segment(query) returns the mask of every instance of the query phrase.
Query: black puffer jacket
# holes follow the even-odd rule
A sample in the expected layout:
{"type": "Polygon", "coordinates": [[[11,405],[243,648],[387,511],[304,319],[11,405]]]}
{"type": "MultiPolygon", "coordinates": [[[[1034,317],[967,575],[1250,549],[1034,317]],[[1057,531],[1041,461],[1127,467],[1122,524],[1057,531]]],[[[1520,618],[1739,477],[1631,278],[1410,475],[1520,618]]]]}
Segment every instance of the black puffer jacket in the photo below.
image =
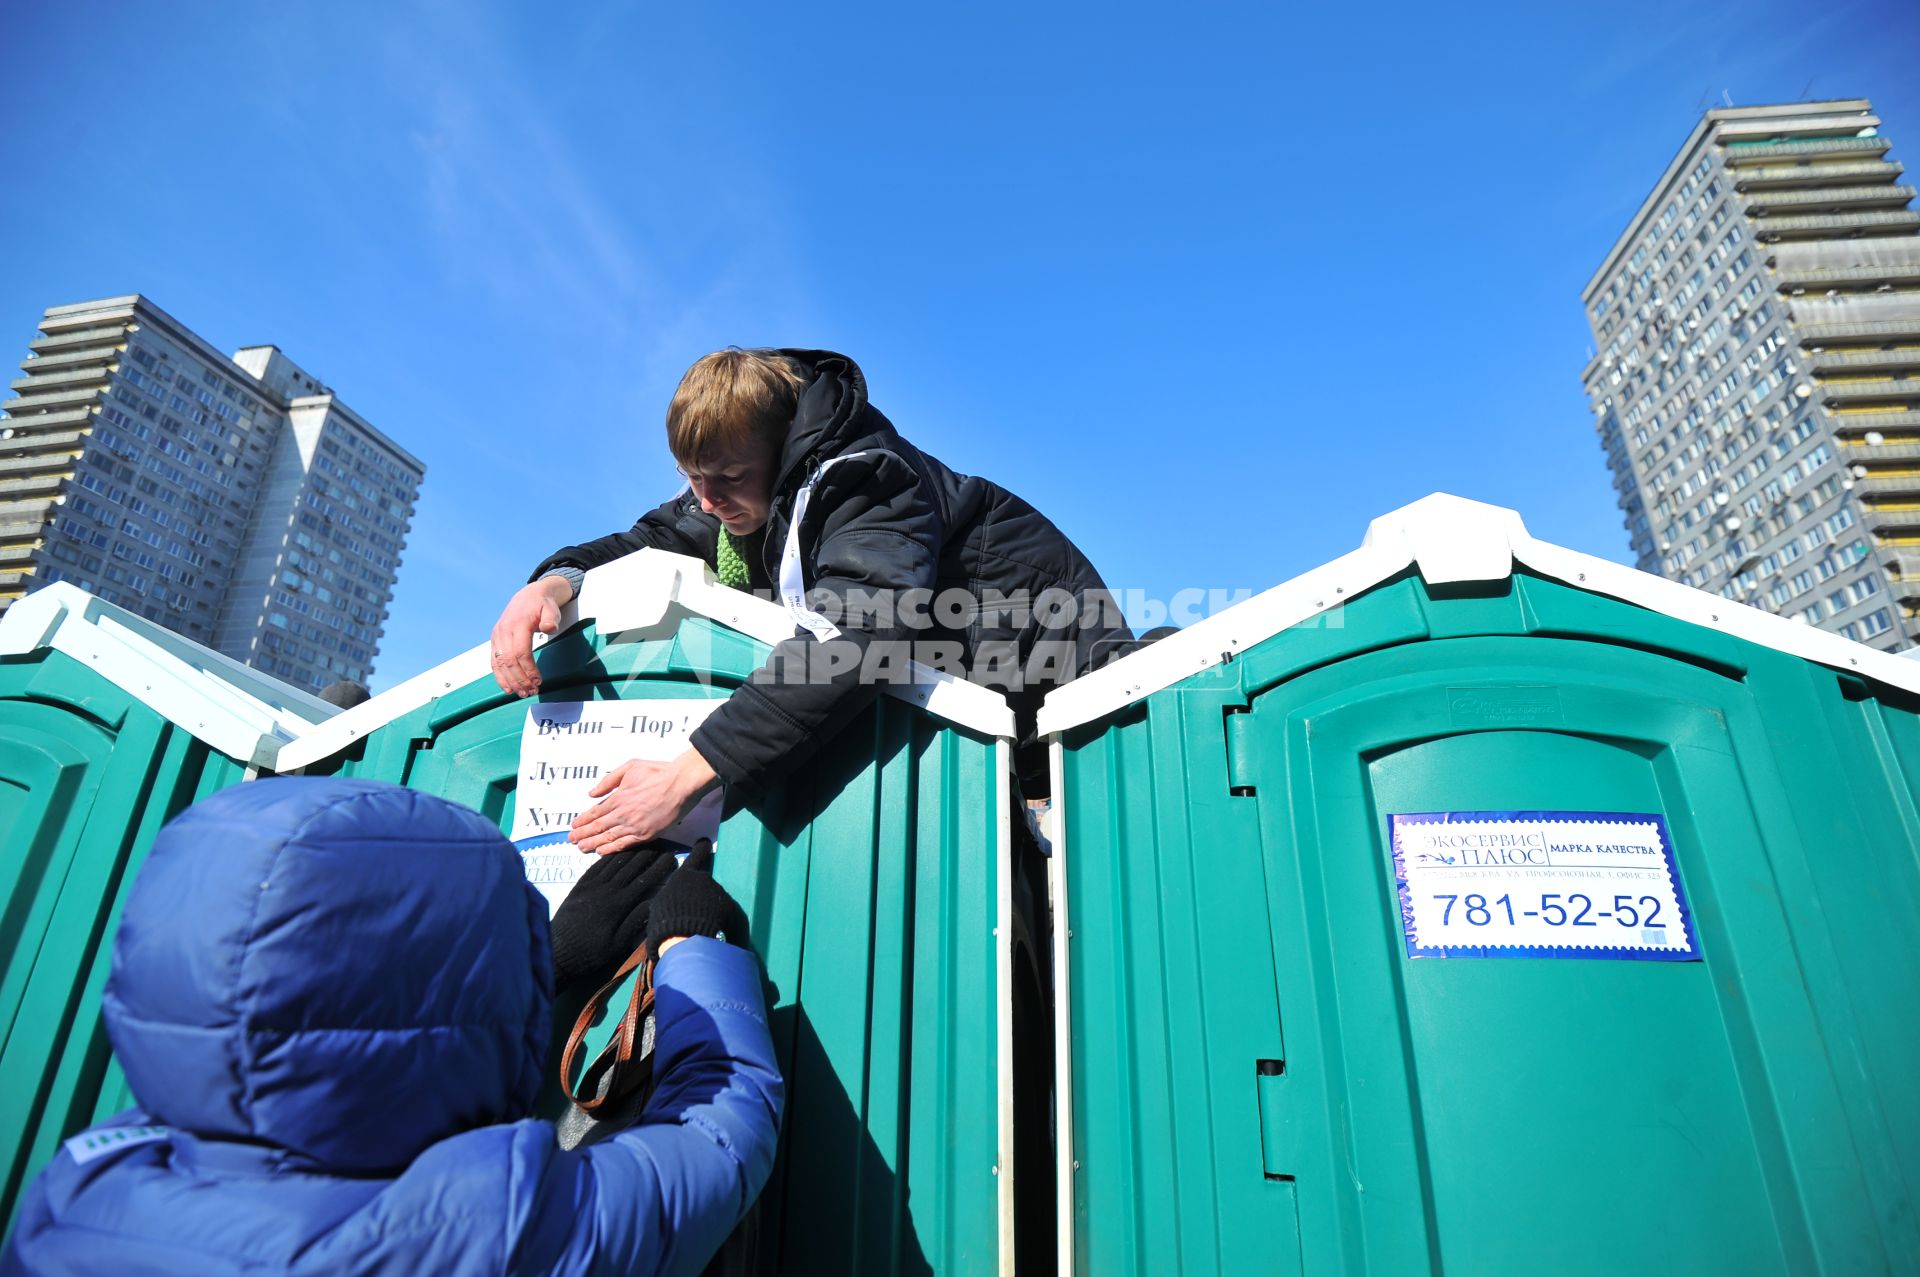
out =
{"type": "MultiPolygon", "coordinates": [[[[1050,687],[1122,655],[1133,640],[1092,564],[1053,524],[1023,500],[988,480],[956,473],[908,443],[867,399],[865,378],[851,359],[829,351],[783,350],[810,374],[779,464],[757,579],[776,581],[797,492],[826,460],[861,453],[819,475],[801,530],[801,559],[810,599],[867,658],[826,681],[794,679],[793,671],[819,667],[823,653],[803,629],[776,650],[762,676],[743,686],[693,734],[692,743],[737,794],[750,801],[840,728],[877,694],[878,686],[863,676],[904,651],[874,645],[957,641],[968,676],[1010,696],[1024,742],[1018,765],[1027,793],[1045,792],[1045,761],[1032,737],[1035,710],[1050,687]],[[989,608],[896,609],[893,617],[840,610],[852,592],[956,589],[989,608]],[[918,610],[961,622],[953,628],[917,628],[900,612],[918,610]],[[991,601],[1010,597],[1031,605],[996,608],[991,601]]],[[[533,579],[558,566],[590,568],[648,546],[715,561],[719,524],[689,490],[642,517],[631,530],[560,550],[541,563],[533,579]]]]}

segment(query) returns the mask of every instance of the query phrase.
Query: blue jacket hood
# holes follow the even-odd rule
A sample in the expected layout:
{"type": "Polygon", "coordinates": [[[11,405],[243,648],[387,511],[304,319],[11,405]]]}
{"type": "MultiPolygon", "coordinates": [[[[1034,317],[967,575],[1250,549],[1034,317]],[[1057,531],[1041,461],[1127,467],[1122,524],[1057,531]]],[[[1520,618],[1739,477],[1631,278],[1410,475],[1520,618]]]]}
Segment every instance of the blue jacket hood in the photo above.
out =
{"type": "Polygon", "coordinates": [[[247,1142],[283,1153],[287,1163],[356,1174],[394,1172],[430,1145],[459,1131],[527,1116],[537,1095],[549,1036],[551,984],[546,908],[510,843],[484,817],[445,800],[375,781],[278,777],[234,786],[199,802],[163,829],[131,890],[116,942],[103,1008],[110,1038],[135,1097],[155,1121],[205,1137],[247,1142]]]}

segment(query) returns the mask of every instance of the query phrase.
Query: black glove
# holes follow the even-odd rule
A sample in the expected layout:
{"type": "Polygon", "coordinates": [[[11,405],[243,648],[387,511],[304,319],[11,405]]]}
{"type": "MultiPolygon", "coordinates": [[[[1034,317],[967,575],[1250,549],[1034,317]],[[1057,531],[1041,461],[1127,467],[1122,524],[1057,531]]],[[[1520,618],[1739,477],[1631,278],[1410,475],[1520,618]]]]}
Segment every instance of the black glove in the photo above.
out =
{"type": "Polygon", "coordinates": [[[569,892],[551,923],[553,963],[556,989],[582,979],[605,980],[648,934],[649,904],[676,869],[675,848],[666,842],[653,842],[598,858],[569,892]]]}
{"type": "Polygon", "coordinates": [[[744,947],[748,936],[745,912],[712,877],[713,851],[704,839],[667,881],[653,900],[647,938],[650,953],[657,955],[661,944],[669,938],[702,935],[720,938],[744,947]]]}

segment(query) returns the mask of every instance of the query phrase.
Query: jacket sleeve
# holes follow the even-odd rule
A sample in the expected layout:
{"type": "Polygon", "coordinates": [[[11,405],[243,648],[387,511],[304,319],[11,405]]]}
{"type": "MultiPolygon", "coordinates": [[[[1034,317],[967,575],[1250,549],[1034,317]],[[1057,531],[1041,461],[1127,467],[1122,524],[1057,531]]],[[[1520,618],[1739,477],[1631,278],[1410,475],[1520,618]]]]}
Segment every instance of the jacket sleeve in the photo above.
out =
{"type": "Polygon", "coordinates": [[[690,505],[689,493],[682,493],[641,517],[629,531],[610,534],[578,545],[565,547],[551,554],[536,567],[528,579],[532,582],[556,567],[592,568],[648,547],[699,557],[712,562],[711,537],[705,543],[693,536],[688,522],[697,505],[690,505]]]}
{"type": "Polygon", "coordinates": [[[663,956],[656,971],[656,1089],[635,1126],[574,1154],[557,1154],[557,1160],[576,1159],[571,1174],[548,1175],[538,1212],[550,1216],[534,1231],[556,1237],[555,1224],[566,1229],[561,1251],[542,1254],[537,1246],[522,1252],[514,1269],[562,1274],[698,1274],[743,1217],[771,1174],[784,1092],[766,1020],[758,964],[752,953],[706,937],[691,937],[663,956]]]}
{"type": "Polygon", "coordinates": [[[901,673],[913,634],[897,601],[905,591],[934,589],[944,532],[937,511],[916,470],[894,453],[879,452],[835,466],[812,500],[821,525],[806,574],[810,600],[840,629],[840,637],[822,643],[803,633],[776,646],[765,665],[692,733],[691,742],[734,793],[750,801],[806,758],[875,698],[881,685],[871,676],[882,658],[901,673]],[[890,598],[895,605],[876,609],[860,606],[857,592],[890,598]]]}

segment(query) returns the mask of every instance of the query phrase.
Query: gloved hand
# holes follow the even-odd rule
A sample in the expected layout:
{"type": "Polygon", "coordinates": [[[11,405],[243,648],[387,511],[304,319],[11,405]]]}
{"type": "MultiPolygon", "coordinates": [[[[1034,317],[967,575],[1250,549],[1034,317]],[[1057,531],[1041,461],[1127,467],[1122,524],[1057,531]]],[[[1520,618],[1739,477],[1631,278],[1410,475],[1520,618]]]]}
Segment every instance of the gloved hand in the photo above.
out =
{"type": "Polygon", "coordinates": [[[597,982],[608,977],[648,934],[649,905],[676,869],[675,849],[666,842],[653,842],[598,858],[567,895],[551,923],[553,963],[556,989],[590,977],[597,982]]]}
{"type": "Polygon", "coordinates": [[[704,839],[672,875],[653,899],[647,937],[650,954],[659,955],[661,943],[671,938],[702,935],[720,938],[744,947],[747,939],[747,921],[744,911],[712,877],[713,851],[704,839]]]}

